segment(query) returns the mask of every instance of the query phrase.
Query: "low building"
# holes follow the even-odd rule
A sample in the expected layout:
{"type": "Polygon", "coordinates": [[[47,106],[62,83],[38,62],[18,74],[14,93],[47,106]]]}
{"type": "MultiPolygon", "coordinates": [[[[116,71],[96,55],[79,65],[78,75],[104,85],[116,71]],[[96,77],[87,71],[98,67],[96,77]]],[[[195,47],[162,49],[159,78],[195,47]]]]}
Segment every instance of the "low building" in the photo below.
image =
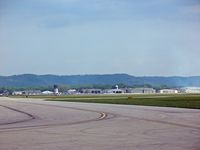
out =
{"type": "Polygon", "coordinates": [[[81,93],[86,94],[102,94],[103,93],[101,89],[83,89],[82,88],[81,93]]]}
{"type": "Polygon", "coordinates": [[[132,89],[127,89],[127,93],[131,93],[140,94],[152,94],[156,93],[156,90],[152,88],[130,88],[132,89]]]}
{"type": "Polygon", "coordinates": [[[78,93],[76,89],[69,89],[66,94],[77,94],[78,93]]]}
{"type": "Polygon", "coordinates": [[[127,92],[125,91],[127,90],[119,89],[119,86],[117,85],[115,85],[115,89],[110,89],[104,90],[104,93],[113,94],[119,94],[127,92]]]}
{"type": "Polygon", "coordinates": [[[8,96],[10,93],[7,91],[3,91],[5,92],[0,93],[0,96],[8,96]]]}
{"type": "Polygon", "coordinates": [[[39,90],[25,90],[27,91],[23,91],[22,94],[23,95],[41,95],[43,93],[39,90]]]}
{"type": "Polygon", "coordinates": [[[105,93],[112,94],[116,94],[125,93],[124,90],[120,89],[108,89],[103,92],[105,93]]]}
{"type": "Polygon", "coordinates": [[[177,94],[178,92],[178,90],[174,89],[163,89],[159,90],[159,93],[164,94],[177,94]]]}
{"type": "Polygon", "coordinates": [[[23,91],[14,91],[13,90],[12,95],[23,95],[23,91]]]}
{"type": "Polygon", "coordinates": [[[186,93],[200,93],[200,87],[185,87],[187,88],[183,88],[183,92],[186,93]]]}
{"type": "Polygon", "coordinates": [[[51,91],[43,91],[42,94],[45,95],[53,95],[55,93],[51,91]]]}

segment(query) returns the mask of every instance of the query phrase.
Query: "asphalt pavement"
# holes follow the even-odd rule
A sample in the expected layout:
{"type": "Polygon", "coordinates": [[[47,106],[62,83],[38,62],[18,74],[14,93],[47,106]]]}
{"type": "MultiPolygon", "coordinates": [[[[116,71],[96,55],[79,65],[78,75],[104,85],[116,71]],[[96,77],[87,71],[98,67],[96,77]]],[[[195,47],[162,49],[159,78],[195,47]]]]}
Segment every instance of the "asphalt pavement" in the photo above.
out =
{"type": "Polygon", "coordinates": [[[45,101],[38,99],[16,99],[4,97],[0,97],[0,150],[200,150],[200,110],[176,108],[157,107],[143,106],[123,105],[105,104],[81,103],[65,102],[45,101]]]}

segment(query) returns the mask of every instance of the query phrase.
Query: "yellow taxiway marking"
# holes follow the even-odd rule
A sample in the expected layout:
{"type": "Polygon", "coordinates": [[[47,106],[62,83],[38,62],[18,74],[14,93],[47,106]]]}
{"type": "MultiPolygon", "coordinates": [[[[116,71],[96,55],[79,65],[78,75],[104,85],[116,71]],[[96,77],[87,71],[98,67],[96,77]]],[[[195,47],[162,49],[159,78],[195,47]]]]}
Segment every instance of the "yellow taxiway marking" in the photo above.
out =
{"type": "Polygon", "coordinates": [[[101,115],[99,119],[101,120],[106,118],[107,117],[107,113],[103,112],[101,112],[101,115]]]}

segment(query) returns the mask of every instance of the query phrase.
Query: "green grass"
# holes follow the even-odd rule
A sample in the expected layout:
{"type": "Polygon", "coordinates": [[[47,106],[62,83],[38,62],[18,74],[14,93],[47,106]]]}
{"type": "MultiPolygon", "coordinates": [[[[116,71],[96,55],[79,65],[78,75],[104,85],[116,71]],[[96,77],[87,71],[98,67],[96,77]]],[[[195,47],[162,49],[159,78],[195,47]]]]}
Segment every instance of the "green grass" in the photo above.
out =
{"type": "MultiPolygon", "coordinates": [[[[176,94],[172,95],[168,94],[163,95],[165,94],[143,95],[128,95],[123,94],[119,95],[78,95],[58,96],[30,96],[28,97],[35,98],[40,98],[51,101],[73,102],[78,102],[97,103],[117,104],[137,105],[155,106],[170,107],[189,108],[200,109],[200,95],[196,94],[176,94]]],[[[20,98],[26,97],[24,96],[16,96],[20,98]]]]}

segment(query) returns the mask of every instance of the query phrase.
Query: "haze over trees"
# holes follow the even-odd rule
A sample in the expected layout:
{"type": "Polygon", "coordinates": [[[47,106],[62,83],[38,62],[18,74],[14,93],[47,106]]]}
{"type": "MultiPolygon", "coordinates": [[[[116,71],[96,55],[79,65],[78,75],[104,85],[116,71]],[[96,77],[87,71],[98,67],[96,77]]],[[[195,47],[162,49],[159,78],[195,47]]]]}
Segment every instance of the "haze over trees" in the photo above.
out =
{"type": "Polygon", "coordinates": [[[72,88],[70,87],[78,88],[82,87],[101,88],[112,88],[112,86],[119,83],[121,88],[126,87],[141,87],[139,86],[146,87],[177,87],[196,86],[200,86],[200,77],[197,76],[195,77],[147,77],[149,76],[143,77],[137,77],[126,74],[116,74],[94,75],[68,75],[64,76],[52,75],[40,75],[28,74],[24,74],[22,75],[4,76],[0,76],[0,87],[13,87],[18,88],[43,87],[44,89],[50,87],[55,84],[59,85],[64,88],[72,88]]]}

